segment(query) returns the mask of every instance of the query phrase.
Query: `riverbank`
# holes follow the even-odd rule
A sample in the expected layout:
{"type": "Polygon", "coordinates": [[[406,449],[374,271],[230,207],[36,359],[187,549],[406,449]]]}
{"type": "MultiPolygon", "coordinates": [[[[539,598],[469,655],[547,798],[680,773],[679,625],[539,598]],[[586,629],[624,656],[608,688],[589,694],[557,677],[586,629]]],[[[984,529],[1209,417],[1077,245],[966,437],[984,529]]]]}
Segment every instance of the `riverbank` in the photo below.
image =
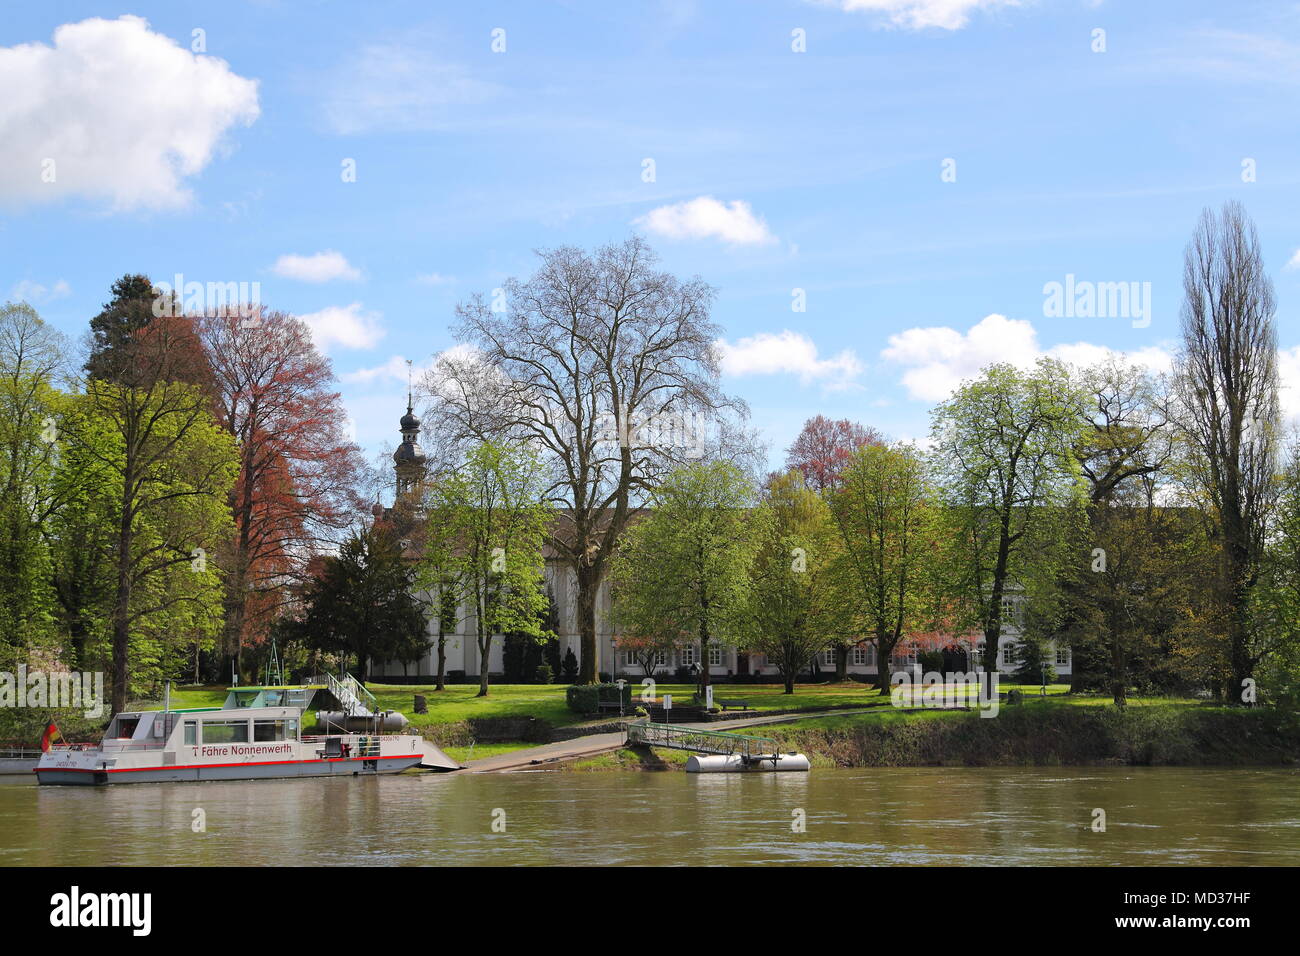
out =
{"type": "MultiPolygon", "coordinates": [[[[850,716],[826,716],[756,727],[747,732],[773,738],[779,750],[805,753],[816,767],[862,768],[948,766],[984,767],[1075,766],[1300,767],[1300,715],[1265,708],[1249,709],[1223,707],[1190,700],[1147,699],[1134,701],[1122,711],[1100,696],[1030,700],[1020,706],[1003,706],[995,718],[980,717],[978,712],[883,710],[850,716]]],[[[612,770],[684,770],[685,753],[627,747],[557,768],[577,772],[612,770]]]]}
{"type": "Polygon", "coordinates": [[[1300,715],[1267,708],[1232,708],[1184,700],[1137,700],[1121,710],[1104,698],[1045,699],[1002,708],[994,719],[971,712],[932,712],[853,719],[831,717],[766,728],[763,735],[775,738],[781,750],[799,750],[842,767],[1111,765],[1150,766],[1300,766],[1300,715]]]}

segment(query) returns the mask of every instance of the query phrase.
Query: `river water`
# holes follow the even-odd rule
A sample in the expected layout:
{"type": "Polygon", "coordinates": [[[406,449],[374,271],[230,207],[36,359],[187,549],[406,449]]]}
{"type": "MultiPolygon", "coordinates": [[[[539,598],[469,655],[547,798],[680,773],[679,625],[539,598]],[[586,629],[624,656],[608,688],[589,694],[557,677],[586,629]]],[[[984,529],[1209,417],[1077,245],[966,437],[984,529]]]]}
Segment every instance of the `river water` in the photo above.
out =
{"type": "Polygon", "coordinates": [[[375,778],[124,785],[95,788],[38,787],[25,779],[0,779],[0,865],[123,865],[714,864],[1119,864],[1300,865],[1300,771],[1266,769],[1112,768],[903,768],[895,769],[816,769],[809,773],[687,775],[679,772],[550,772],[480,775],[408,774],[375,778]],[[1105,833],[1093,830],[1095,809],[1105,811],[1105,833]],[[197,809],[203,813],[207,832],[193,832],[197,809]]]}

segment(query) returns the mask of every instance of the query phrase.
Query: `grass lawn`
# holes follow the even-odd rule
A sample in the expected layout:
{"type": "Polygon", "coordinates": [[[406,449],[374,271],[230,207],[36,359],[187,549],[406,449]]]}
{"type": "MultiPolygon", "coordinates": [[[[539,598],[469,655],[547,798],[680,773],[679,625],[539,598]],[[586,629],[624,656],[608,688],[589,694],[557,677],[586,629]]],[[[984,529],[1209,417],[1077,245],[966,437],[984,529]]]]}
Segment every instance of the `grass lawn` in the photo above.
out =
{"type": "MultiPolygon", "coordinates": [[[[566,685],[491,685],[488,697],[477,697],[478,685],[448,685],[444,691],[436,692],[431,685],[400,685],[373,683],[368,686],[382,709],[396,710],[406,715],[416,727],[455,723],[472,718],[529,716],[545,720],[557,727],[583,723],[593,719],[570,711],[565,704],[566,685]],[[428,702],[428,715],[417,715],[413,713],[414,694],[423,694],[428,702]]],[[[786,695],[781,684],[714,684],[715,698],[746,700],[755,711],[794,710],[878,706],[889,708],[890,700],[865,683],[848,682],[820,684],[797,684],[793,694],[786,695]]],[[[219,707],[226,697],[226,688],[218,686],[172,688],[173,708],[219,707]]],[[[677,703],[686,704],[694,695],[695,685],[659,683],[654,689],[658,698],[669,693],[677,703]]],[[[1068,685],[1056,684],[1048,686],[1048,694],[1059,695],[1068,691],[1068,685]]],[[[1038,696],[1038,685],[1021,686],[1027,698],[1038,696]]],[[[633,697],[636,702],[640,687],[633,685],[633,697]]],[[[1003,690],[1021,685],[1001,684],[1003,690]]]]}

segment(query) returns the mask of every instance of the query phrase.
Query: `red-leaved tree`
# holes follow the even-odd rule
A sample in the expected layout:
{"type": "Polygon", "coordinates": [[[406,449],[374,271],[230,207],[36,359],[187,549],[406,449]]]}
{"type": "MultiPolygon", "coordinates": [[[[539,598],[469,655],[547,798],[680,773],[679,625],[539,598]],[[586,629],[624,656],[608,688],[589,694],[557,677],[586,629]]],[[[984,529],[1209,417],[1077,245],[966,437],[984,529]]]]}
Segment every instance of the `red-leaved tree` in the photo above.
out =
{"type": "Polygon", "coordinates": [[[866,445],[884,445],[884,439],[876,430],[846,419],[832,420],[820,414],[807,420],[793,444],[787,449],[786,470],[796,468],[803,474],[806,484],[819,493],[838,484],[841,473],[857,450],[866,445]]]}
{"type": "Polygon", "coordinates": [[[357,490],[364,467],[359,448],[346,438],[346,417],[329,360],[316,349],[307,326],[294,316],[257,306],[239,313],[201,317],[199,331],[211,362],[219,395],[221,420],[240,443],[240,473],[230,501],[236,529],[229,553],[224,638],[226,659],[240,669],[244,648],[262,643],[291,589],[284,586],[302,580],[311,556],[345,529],[362,504],[357,490]]]}

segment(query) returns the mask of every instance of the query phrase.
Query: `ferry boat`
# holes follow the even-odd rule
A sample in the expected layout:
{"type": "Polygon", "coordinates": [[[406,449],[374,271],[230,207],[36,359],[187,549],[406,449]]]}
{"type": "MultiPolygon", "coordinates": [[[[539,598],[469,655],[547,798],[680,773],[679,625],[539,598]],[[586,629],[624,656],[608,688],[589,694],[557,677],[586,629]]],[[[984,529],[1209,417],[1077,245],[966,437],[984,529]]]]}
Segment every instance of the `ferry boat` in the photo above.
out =
{"type": "Polygon", "coordinates": [[[231,687],[222,707],[125,712],[114,715],[100,744],[51,746],[34,768],[41,785],[97,785],[147,782],[256,779],[313,776],[372,775],[397,773],[416,767],[441,771],[459,770],[461,766],[416,733],[385,734],[380,731],[406,721],[399,713],[378,711],[373,699],[353,677],[336,678],[329,674],[320,685],[231,687]],[[306,714],[318,692],[332,696],[341,709],[317,712],[317,721],[326,727],[324,733],[303,734],[306,714]]]}

